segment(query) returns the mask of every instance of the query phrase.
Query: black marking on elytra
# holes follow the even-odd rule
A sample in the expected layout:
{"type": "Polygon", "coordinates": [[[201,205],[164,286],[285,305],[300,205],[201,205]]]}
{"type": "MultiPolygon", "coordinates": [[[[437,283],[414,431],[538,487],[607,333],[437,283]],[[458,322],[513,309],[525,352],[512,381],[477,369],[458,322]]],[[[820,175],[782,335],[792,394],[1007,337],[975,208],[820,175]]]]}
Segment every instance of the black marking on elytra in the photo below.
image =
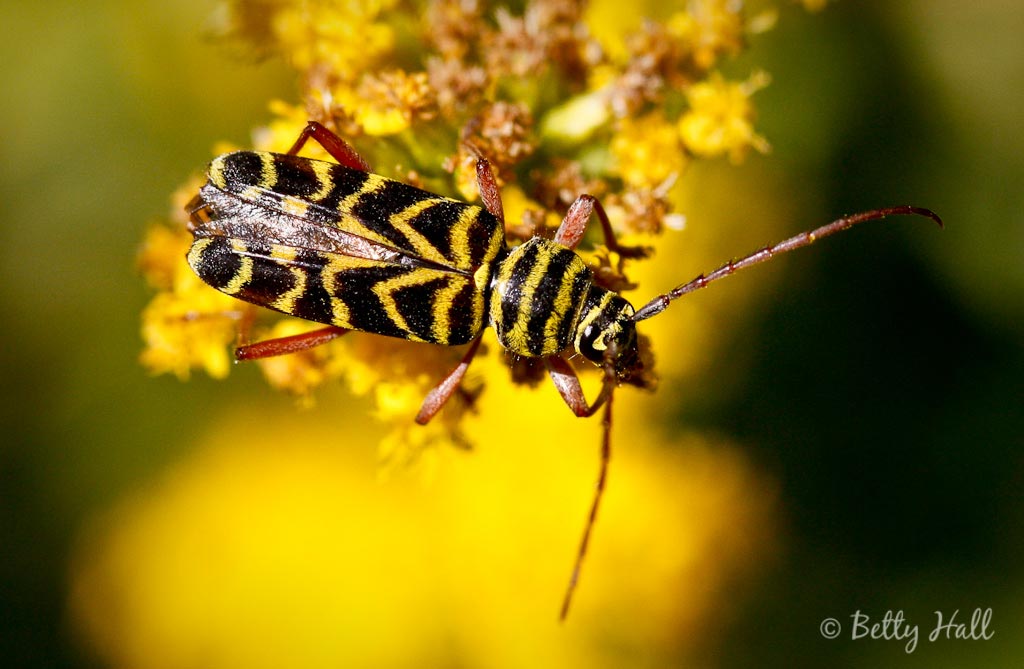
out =
{"type": "Polygon", "coordinates": [[[427,192],[396,181],[386,180],[376,190],[364,194],[352,209],[352,213],[367,227],[391,242],[400,249],[414,250],[406,235],[392,225],[390,217],[425,199],[437,197],[427,192]]]}
{"type": "Polygon", "coordinates": [[[429,241],[445,259],[454,264],[455,258],[452,247],[450,232],[452,227],[460,218],[469,205],[452,200],[442,200],[425,209],[410,219],[409,225],[429,241]]]}
{"type": "Polygon", "coordinates": [[[322,185],[314,170],[311,160],[291,155],[281,154],[273,154],[273,161],[277,177],[275,183],[268,185],[277,193],[306,200],[311,195],[319,190],[322,185]]]}
{"type": "MultiPolygon", "coordinates": [[[[241,257],[231,247],[229,239],[222,237],[212,237],[210,242],[200,255],[193,269],[202,280],[217,289],[222,289],[227,286],[240,270],[242,264],[241,257]]],[[[201,237],[194,243],[199,243],[199,239],[206,239],[201,237]]]]}
{"type": "Polygon", "coordinates": [[[429,341],[435,340],[432,327],[434,322],[432,305],[437,292],[446,287],[450,279],[446,277],[439,277],[424,282],[402,287],[394,291],[393,296],[397,310],[404,319],[410,331],[420,338],[429,341]]]}
{"type": "Polygon", "coordinates": [[[221,172],[224,182],[224,189],[230,192],[239,192],[253,185],[262,186],[262,178],[263,161],[258,153],[250,151],[238,151],[223,156],[221,160],[221,172]]]}
{"type": "Polygon", "coordinates": [[[273,302],[295,287],[297,280],[291,268],[290,261],[271,257],[269,245],[258,242],[248,242],[246,254],[252,261],[251,277],[235,296],[252,303],[271,308],[273,302]]]}
{"type": "Polygon", "coordinates": [[[349,316],[352,327],[358,330],[395,337],[405,338],[409,332],[397,326],[387,312],[381,299],[372,289],[377,283],[405,275],[415,270],[411,267],[399,265],[381,265],[370,267],[350,268],[337,271],[333,277],[334,295],[345,303],[349,310],[349,316]]]}
{"type": "Polygon", "coordinates": [[[309,220],[316,223],[344,229],[345,227],[341,220],[342,216],[339,210],[339,205],[348,197],[362,189],[365,182],[369,177],[368,173],[350,169],[340,165],[331,164],[329,170],[331,182],[331,187],[324,197],[318,200],[310,201],[306,215],[309,220]]]}
{"type": "MultiPolygon", "coordinates": [[[[474,323],[473,316],[473,303],[478,291],[473,284],[467,282],[463,288],[455,295],[448,312],[449,324],[448,345],[461,345],[469,342],[478,335],[483,326],[483,320],[474,323]]],[[[485,317],[485,309],[480,316],[485,317]]]]}
{"type": "Polygon", "coordinates": [[[292,312],[297,317],[316,322],[332,325],[334,314],[331,302],[331,296],[324,287],[322,279],[322,269],[325,263],[324,257],[318,252],[306,250],[301,250],[296,255],[295,262],[310,268],[317,267],[306,272],[306,283],[305,288],[295,301],[292,312]]]}
{"type": "MultiPolygon", "coordinates": [[[[480,209],[475,220],[468,230],[466,243],[469,249],[471,267],[476,268],[486,261],[492,259],[487,258],[487,254],[491,251],[490,247],[492,239],[498,230],[503,237],[504,233],[502,224],[499,220],[484,209],[480,209]]],[[[499,247],[499,254],[504,251],[504,243],[499,247]]]]}

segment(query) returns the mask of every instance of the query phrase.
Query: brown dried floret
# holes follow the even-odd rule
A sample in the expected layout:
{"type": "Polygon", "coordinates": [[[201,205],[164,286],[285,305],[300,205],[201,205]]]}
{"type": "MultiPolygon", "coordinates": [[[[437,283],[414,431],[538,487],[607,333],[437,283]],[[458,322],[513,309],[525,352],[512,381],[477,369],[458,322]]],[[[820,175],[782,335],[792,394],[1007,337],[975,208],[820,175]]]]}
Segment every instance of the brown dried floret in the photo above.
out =
{"type": "Polygon", "coordinates": [[[446,58],[432,57],[427,60],[427,75],[430,86],[435,91],[437,107],[445,118],[451,119],[461,112],[475,107],[482,98],[489,81],[486,71],[480,65],[469,65],[462,60],[455,58],[446,58]]]}
{"type": "Polygon", "coordinates": [[[472,48],[477,42],[480,34],[487,30],[479,0],[431,0],[424,16],[425,35],[434,45],[441,56],[450,61],[463,61],[471,54],[472,48]]]}
{"type": "Polygon", "coordinates": [[[662,99],[666,84],[681,85],[686,82],[681,80],[678,65],[683,59],[682,45],[668,32],[663,24],[645,20],[640,31],[628,37],[626,41],[629,59],[621,75],[614,80],[608,93],[610,106],[614,115],[620,118],[631,115],[648,103],[657,103],[662,99]]]}
{"type": "Polygon", "coordinates": [[[586,177],[578,161],[561,158],[552,158],[549,169],[531,171],[530,179],[533,184],[532,198],[539,203],[551,210],[562,211],[572,204],[582,194],[590,194],[599,199],[603,199],[608,190],[608,184],[604,179],[586,177]]]}
{"type": "Polygon", "coordinates": [[[668,192],[672,183],[664,183],[656,188],[632,188],[619,193],[612,193],[606,196],[604,203],[610,217],[618,223],[621,229],[632,233],[659,234],[665,225],[675,228],[682,227],[677,215],[671,214],[671,204],[668,198],[668,192]]]}
{"type": "MultiPolygon", "coordinates": [[[[537,144],[533,131],[533,119],[529,108],[525,104],[497,101],[487,106],[463,126],[456,162],[461,175],[471,176],[471,180],[475,180],[476,151],[489,160],[499,181],[512,179],[512,167],[535,151],[537,144]]],[[[469,192],[475,193],[475,183],[469,187],[469,192]]],[[[460,177],[460,185],[466,193],[465,185],[460,177]]]]}

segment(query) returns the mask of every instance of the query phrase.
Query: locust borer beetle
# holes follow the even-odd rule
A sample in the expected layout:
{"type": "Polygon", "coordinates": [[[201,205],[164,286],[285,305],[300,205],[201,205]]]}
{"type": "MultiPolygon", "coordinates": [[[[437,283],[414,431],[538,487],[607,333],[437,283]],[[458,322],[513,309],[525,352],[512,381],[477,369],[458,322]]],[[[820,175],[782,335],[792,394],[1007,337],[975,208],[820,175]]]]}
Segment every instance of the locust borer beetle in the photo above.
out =
{"type": "Polygon", "coordinates": [[[469,345],[460,362],[425,398],[416,420],[426,424],[458,389],[489,325],[502,346],[513,355],[542,360],[561,397],[577,417],[591,416],[604,406],[601,463],[597,487],[561,610],[562,619],[567,614],[604,489],[610,453],[612,393],[618,385],[635,381],[642,370],[635,324],[661,313],[672,301],[743,269],[869,220],[912,214],[942,222],[931,210],[909,206],[882,208],[848,216],[766,247],[661,294],[638,309],[616,293],[595,283],[593,272],[575,251],[595,213],[608,249],[626,259],[645,256],[648,249],[618,245],[606,211],[594,197],[581,194],[569,208],[553,239],[534,237],[511,249],[506,244],[503,208],[497,182],[487,159],[478,155],[475,169],[483,207],[452,200],[375,174],[351,146],[319,123],[310,121],[287,154],[240,150],[217,157],[209,166],[206,182],[187,206],[194,240],[186,259],[197,275],[212,287],[247,302],[329,326],[304,334],[254,343],[237,349],[236,358],[246,360],[292,353],[320,345],[352,330],[444,345],[469,345]],[[601,391],[588,403],[568,356],[576,353],[603,369],[601,391]],[[338,163],[315,160],[297,155],[310,138],[321,144],[338,163]]]}

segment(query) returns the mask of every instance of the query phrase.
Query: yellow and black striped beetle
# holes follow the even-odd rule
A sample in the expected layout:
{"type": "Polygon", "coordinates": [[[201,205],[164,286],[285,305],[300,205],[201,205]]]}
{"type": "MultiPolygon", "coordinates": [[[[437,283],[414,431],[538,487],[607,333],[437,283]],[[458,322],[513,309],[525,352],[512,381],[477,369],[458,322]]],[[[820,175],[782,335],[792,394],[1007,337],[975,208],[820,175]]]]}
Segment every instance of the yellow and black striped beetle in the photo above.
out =
{"type": "Polygon", "coordinates": [[[236,358],[246,360],[291,353],[319,345],[352,330],[444,345],[470,344],[461,361],[427,396],[416,419],[422,425],[431,419],[459,387],[487,325],[493,327],[501,345],[518,356],[542,360],[560,395],[576,416],[590,416],[604,405],[601,465],[595,494],[560,613],[566,616],[605,486],[610,450],[611,408],[614,387],[638,378],[641,368],[635,323],[661,313],[671,301],[742,269],[861,223],[888,216],[914,214],[942,222],[931,210],[909,206],[883,208],[848,216],[766,247],[661,294],[636,311],[623,297],[595,283],[592,271],[574,251],[592,215],[596,213],[608,248],[626,258],[645,256],[647,249],[618,245],[603,206],[592,196],[582,194],[570,207],[553,239],[535,237],[511,249],[506,246],[503,209],[496,181],[487,159],[478,156],[476,170],[483,207],[445,198],[375,174],[351,146],[322,125],[311,120],[287,154],[240,151],[219,156],[209,165],[206,182],[187,207],[194,240],[186,259],[197,275],[212,287],[246,302],[330,326],[301,335],[259,342],[237,348],[236,358]],[[598,398],[588,403],[567,355],[578,353],[605,370],[598,398]],[[310,138],[319,142],[338,163],[309,159],[296,155],[310,138]]]}

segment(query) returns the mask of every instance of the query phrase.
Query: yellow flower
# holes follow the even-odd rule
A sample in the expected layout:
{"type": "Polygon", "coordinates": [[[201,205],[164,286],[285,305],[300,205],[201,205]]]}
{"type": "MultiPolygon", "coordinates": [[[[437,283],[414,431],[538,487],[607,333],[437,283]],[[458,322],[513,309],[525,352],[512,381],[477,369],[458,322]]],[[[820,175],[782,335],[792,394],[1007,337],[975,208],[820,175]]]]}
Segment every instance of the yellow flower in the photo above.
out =
{"type": "Polygon", "coordinates": [[[148,228],[137,258],[137,267],[152,287],[159,290],[170,290],[174,284],[176,275],[181,269],[182,260],[191,242],[191,237],[185,229],[156,224],[148,228]]]}
{"type": "MultiPolygon", "coordinates": [[[[337,3],[326,0],[295,0],[281,3],[273,9],[271,25],[279,47],[295,68],[302,70],[325,65],[336,71],[358,72],[391,48],[394,42],[394,33],[390,26],[380,20],[382,14],[395,3],[391,0],[376,0],[337,3]]],[[[266,8],[246,7],[249,2],[241,2],[241,11],[266,11],[266,8]]]]}
{"type": "Polygon", "coordinates": [[[505,386],[480,409],[489,413],[519,401],[524,416],[539,410],[539,418],[502,431],[480,423],[474,436],[487,432],[486,446],[471,453],[433,450],[440,460],[429,482],[396,470],[390,483],[375,482],[375,460],[358,446],[368,429],[359,407],[338,408],[335,421],[296,420],[290,411],[231,410],[168,472],[91,524],[79,545],[70,572],[70,611],[75,627],[106,666],[143,669],[201,664],[221,668],[470,666],[475,667],[620,667],[639,657],[649,666],[676,666],[701,646],[702,633],[738,580],[762,570],[774,552],[775,497],[772,487],[732,445],[694,435],[679,436],[669,445],[643,426],[641,405],[624,403],[622,414],[631,424],[632,443],[619,451],[592,558],[582,578],[577,610],[563,627],[555,618],[591,490],[597,460],[593,442],[552,444],[551,434],[570,427],[596,437],[596,426],[545,411],[550,398],[505,386]]]}
{"type": "Polygon", "coordinates": [[[183,261],[192,237],[183,230],[174,230],[158,225],[150,228],[139,259],[140,268],[151,282],[163,289],[144,310],[142,316],[142,336],[146,346],[140,356],[140,362],[154,374],[173,373],[181,379],[188,379],[191,367],[201,367],[214,378],[224,378],[229,370],[230,359],[227,346],[234,341],[243,306],[237,301],[212,289],[197,278],[183,261]]]}
{"type": "MultiPolygon", "coordinates": [[[[312,392],[328,379],[340,375],[337,364],[330,364],[337,356],[335,349],[344,342],[337,341],[288,355],[278,356],[260,359],[258,363],[270,386],[293,393],[308,404],[312,399],[312,392]]],[[[257,339],[273,339],[292,336],[315,330],[324,326],[314,323],[293,319],[282,319],[273,325],[270,331],[257,339]]]]}
{"type": "Polygon", "coordinates": [[[686,44],[695,65],[701,70],[706,71],[713,67],[720,55],[733,55],[739,53],[744,45],[746,29],[741,3],[734,0],[689,0],[686,4],[686,10],[673,15],[667,23],[668,31],[686,44]]]}
{"type": "Polygon", "coordinates": [[[436,112],[426,72],[409,74],[401,70],[389,70],[376,75],[366,74],[355,89],[341,86],[336,89],[334,103],[352,111],[353,118],[365,133],[372,136],[394,135],[408,129],[416,118],[431,119],[436,112]]]}
{"type": "Polygon", "coordinates": [[[653,112],[643,117],[623,119],[611,143],[611,150],[617,162],[617,169],[623,180],[630,186],[653,188],[674,175],[679,176],[686,164],[686,157],[676,128],[659,112],[653,112]]]}
{"type": "Polygon", "coordinates": [[[728,82],[715,72],[707,81],[693,85],[687,92],[689,108],[679,121],[679,133],[687,148],[697,156],[714,157],[727,154],[732,162],[741,162],[750,147],[764,153],[770,149],[766,139],[755,132],[753,125],[754,109],[750,100],[751,95],[768,84],[769,78],[765,72],[757,71],[744,82],[728,82]]]}

